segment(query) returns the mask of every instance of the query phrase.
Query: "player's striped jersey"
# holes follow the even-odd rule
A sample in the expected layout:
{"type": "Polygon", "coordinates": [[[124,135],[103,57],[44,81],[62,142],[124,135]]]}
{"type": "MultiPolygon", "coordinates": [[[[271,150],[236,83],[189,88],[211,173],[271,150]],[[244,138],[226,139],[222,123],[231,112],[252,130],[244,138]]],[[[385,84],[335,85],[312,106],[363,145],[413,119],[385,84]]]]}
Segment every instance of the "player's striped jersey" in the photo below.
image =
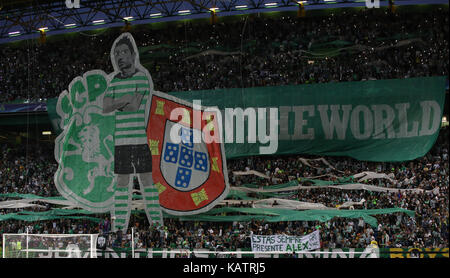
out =
{"type": "Polygon", "coordinates": [[[147,76],[141,72],[137,72],[131,77],[122,79],[115,76],[110,83],[105,96],[117,99],[129,94],[134,94],[136,91],[144,95],[139,108],[137,111],[127,111],[129,112],[115,110],[115,132],[114,136],[115,142],[115,146],[147,144],[146,127],[145,111],[148,99],[149,99],[149,82],[147,76]]]}

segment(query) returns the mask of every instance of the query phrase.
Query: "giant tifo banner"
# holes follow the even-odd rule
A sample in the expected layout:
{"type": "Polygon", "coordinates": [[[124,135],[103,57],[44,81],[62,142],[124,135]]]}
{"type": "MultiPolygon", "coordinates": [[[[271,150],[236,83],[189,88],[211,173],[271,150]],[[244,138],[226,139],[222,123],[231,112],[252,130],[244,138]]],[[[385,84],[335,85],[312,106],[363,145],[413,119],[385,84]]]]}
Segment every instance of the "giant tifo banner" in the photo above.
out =
{"type": "Polygon", "coordinates": [[[259,235],[251,234],[251,241],[252,251],[257,252],[300,252],[312,250],[320,248],[320,235],[318,230],[307,235],[299,237],[300,236],[276,235],[259,235]]]}
{"type": "Polygon", "coordinates": [[[374,161],[402,161],[415,159],[427,153],[437,138],[441,124],[446,83],[445,77],[422,77],[414,78],[286,86],[245,88],[176,92],[169,94],[192,103],[197,100],[201,101],[201,105],[218,108],[221,114],[225,151],[228,158],[265,154],[309,154],[325,156],[349,156],[359,160],[374,161]]]}
{"type": "Polygon", "coordinates": [[[227,196],[229,190],[224,147],[220,139],[222,135],[218,124],[216,111],[203,106],[194,111],[191,103],[154,90],[151,75],[140,63],[136,44],[130,33],[123,33],[114,42],[111,49],[111,61],[115,72],[107,74],[101,70],[92,70],[76,78],[70,83],[69,88],[61,93],[56,104],[56,112],[60,118],[59,127],[62,131],[55,141],[55,158],[59,165],[54,177],[55,184],[62,197],[91,212],[110,212],[114,231],[127,229],[131,213],[134,182],[139,182],[145,212],[150,224],[163,224],[162,210],[170,214],[179,215],[191,215],[207,211],[227,196]],[[196,142],[197,136],[216,138],[214,140],[196,142]],[[197,112],[205,121],[194,121],[197,112]],[[174,118],[179,110],[184,117],[174,118]]]}

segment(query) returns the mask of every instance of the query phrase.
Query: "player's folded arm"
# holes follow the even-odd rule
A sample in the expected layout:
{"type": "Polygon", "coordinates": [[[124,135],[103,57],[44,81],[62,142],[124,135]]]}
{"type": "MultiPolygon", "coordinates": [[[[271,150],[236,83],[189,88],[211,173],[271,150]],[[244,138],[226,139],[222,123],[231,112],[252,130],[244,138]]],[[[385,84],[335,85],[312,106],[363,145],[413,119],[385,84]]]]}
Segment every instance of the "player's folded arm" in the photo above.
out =
{"type": "Polygon", "coordinates": [[[109,113],[114,111],[115,110],[123,108],[127,103],[124,99],[126,97],[123,97],[119,99],[115,99],[111,97],[106,97],[106,95],[103,101],[103,113],[109,113]]]}
{"type": "Polygon", "coordinates": [[[135,111],[139,110],[142,100],[145,94],[145,92],[136,91],[133,95],[129,95],[131,96],[131,101],[130,99],[129,104],[124,107],[124,111],[135,111]]]}

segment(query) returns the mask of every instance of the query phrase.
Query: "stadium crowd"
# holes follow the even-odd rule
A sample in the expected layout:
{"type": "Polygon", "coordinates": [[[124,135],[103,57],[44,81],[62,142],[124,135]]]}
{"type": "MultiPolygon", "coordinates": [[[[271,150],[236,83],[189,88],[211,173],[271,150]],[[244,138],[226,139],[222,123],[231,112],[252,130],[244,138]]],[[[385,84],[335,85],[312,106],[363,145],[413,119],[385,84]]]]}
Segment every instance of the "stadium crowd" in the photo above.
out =
{"type": "MultiPolygon", "coordinates": [[[[395,182],[376,179],[367,181],[368,184],[400,189],[409,188],[418,188],[426,190],[420,193],[400,192],[373,192],[362,190],[342,190],[321,188],[311,185],[311,189],[292,191],[289,199],[315,203],[322,203],[329,207],[334,207],[347,201],[359,202],[364,199],[362,209],[392,208],[398,207],[414,211],[416,217],[410,217],[403,213],[373,216],[378,220],[378,227],[372,227],[362,219],[334,218],[328,222],[310,221],[298,221],[271,223],[260,220],[254,220],[250,222],[226,222],[222,223],[181,221],[171,218],[166,218],[163,227],[150,226],[144,214],[132,214],[129,231],[111,233],[111,222],[107,215],[98,215],[102,220],[98,223],[86,219],[82,220],[66,219],[30,222],[8,220],[0,222],[0,233],[18,233],[23,232],[51,234],[62,233],[72,234],[85,233],[98,233],[106,235],[108,247],[130,247],[131,226],[135,227],[136,248],[207,248],[213,250],[234,250],[238,248],[250,248],[249,234],[253,233],[260,234],[274,234],[303,235],[319,229],[323,248],[365,248],[374,238],[381,247],[403,247],[442,248],[448,246],[448,217],[449,187],[448,172],[449,128],[443,128],[432,150],[424,157],[405,163],[388,163],[362,162],[349,158],[325,157],[334,168],[318,165],[313,167],[303,166],[298,159],[305,156],[294,155],[285,157],[253,157],[228,161],[231,186],[237,186],[247,183],[262,185],[261,178],[254,176],[234,176],[232,171],[254,169],[259,170],[269,175],[271,183],[266,185],[286,182],[290,177],[315,177],[334,171],[341,171],[341,176],[352,175],[364,171],[393,172],[395,182]]],[[[40,193],[44,196],[59,196],[51,182],[57,165],[52,161],[51,152],[44,151],[44,146],[36,149],[34,156],[30,150],[29,157],[35,157],[33,164],[38,171],[30,172],[29,179],[20,179],[26,159],[23,152],[2,146],[3,157],[15,154],[14,159],[1,159],[9,170],[0,172],[0,192],[40,193]],[[47,171],[39,171],[40,161],[46,164],[47,171]]],[[[24,209],[1,209],[0,214],[18,212],[24,209]]],[[[33,208],[36,211],[44,211],[51,208],[33,208]]],[[[237,206],[247,206],[238,202],[237,206]]],[[[14,198],[0,198],[4,200],[14,198]]],[[[330,174],[327,179],[333,178],[330,174]]]]}
{"type": "MultiPolygon", "coordinates": [[[[357,202],[364,198],[365,202],[363,208],[369,209],[399,207],[415,211],[415,217],[409,217],[402,213],[387,215],[375,215],[379,225],[375,228],[365,223],[363,219],[351,219],[335,218],[328,222],[296,221],[291,222],[269,223],[262,221],[223,223],[214,223],[182,222],[172,219],[167,219],[164,227],[149,227],[138,220],[136,240],[138,247],[189,248],[207,248],[217,250],[232,250],[251,247],[249,235],[252,233],[269,235],[274,234],[303,235],[319,229],[321,233],[322,248],[363,248],[369,245],[373,238],[378,242],[380,247],[395,247],[442,248],[448,246],[448,215],[449,187],[448,174],[449,168],[448,157],[449,143],[448,145],[449,128],[442,130],[438,140],[433,148],[426,156],[407,163],[384,163],[362,162],[347,158],[326,158],[330,161],[340,161],[333,166],[338,170],[353,174],[363,171],[376,170],[380,166],[382,170],[393,169],[397,184],[381,183],[377,180],[367,181],[375,185],[398,188],[422,188],[428,193],[393,193],[315,188],[293,192],[291,198],[307,202],[322,203],[331,208],[350,200],[357,202]]],[[[298,162],[298,156],[272,158],[256,157],[232,160],[228,164],[230,177],[232,177],[231,186],[237,186],[236,180],[232,174],[232,170],[244,170],[253,166],[258,170],[265,171],[270,164],[270,170],[265,172],[272,178],[295,176],[299,173],[301,177],[320,175],[333,169],[320,167],[303,169],[298,162]]],[[[253,176],[245,176],[245,183],[261,184],[260,178],[253,176]]],[[[108,220],[100,224],[100,230],[105,233],[109,232],[110,224],[108,220]]],[[[123,247],[130,246],[129,238],[121,241],[123,247]]],[[[116,237],[111,237],[110,242],[111,246],[117,245],[116,237]]]]}
{"type": "Polygon", "coordinates": [[[14,193],[25,194],[32,194],[45,197],[56,196],[57,192],[53,182],[53,175],[57,169],[57,164],[53,162],[51,155],[54,152],[51,146],[43,144],[38,147],[26,144],[21,144],[12,146],[5,144],[0,144],[0,194],[14,193]]]}
{"type": "MultiPolygon", "coordinates": [[[[147,30],[137,26],[131,31],[139,46],[172,45],[181,51],[190,43],[202,42],[198,46],[203,52],[221,47],[242,54],[189,57],[187,53],[170,56],[165,60],[156,59],[147,65],[158,91],[173,91],[330,82],[440,75],[448,75],[448,10],[409,14],[383,14],[365,10],[359,10],[342,14],[303,18],[287,17],[280,19],[254,16],[244,17],[240,21],[199,27],[188,22],[176,23],[179,27],[167,32],[163,30],[147,30]],[[312,46],[334,40],[350,42],[352,49],[340,49],[338,55],[311,59],[316,53],[312,46]]],[[[171,218],[165,219],[163,227],[149,226],[144,214],[133,214],[130,222],[136,229],[136,248],[207,248],[215,250],[233,250],[237,248],[250,248],[250,233],[302,235],[320,229],[322,248],[366,247],[374,238],[383,247],[448,247],[448,149],[448,127],[441,130],[439,138],[430,152],[422,158],[402,163],[378,163],[357,161],[351,158],[325,157],[335,169],[318,164],[308,168],[298,158],[316,158],[298,155],[271,157],[251,157],[227,162],[231,186],[254,184],[265,186],[289,182],[292,178],[321,176],[322,180],[333,180],[334,176],[347,177],[363,171],[370,171],[393,174],[395,182],[372,180],[367,184],[399,189],[423,188],[425,193],[393,193],[317,188],[292,192],[289,199],[323,204],[333,208],[347,201],[364,201],[363,209],[399,207],[415,211],[415,218],[402,213],[375,216],[379,225],[373,228],[361,219],[335,218],[327,222],[303,221],[272,223],[261,221],[216,223],[181,221],[171,218]],[[261,179],[255,176],[234,176],[233,171],[255,170],[268,175],[270,179],[261,179]]],[[[19,47],[0,45],[0,103],[27,99],[31,101],[56,97],[65,89],[73,78],[89,70],[98,68],[110,73],[109,48],[119,32],[112,31],[94,36],[69,36],[41,45],[29,41],[19,47]]],[[[16,193],[33,194],[44,197],[59,196],[53,183],[53,176],[57,168],[53,155],[53,146],[42,144],[38,146],[0,144],[0,194],[16,193]]],[[[97,215],[102,221],[66,219],[28,222],[13,220],[0,221],[0,233],[21,233],[27,230],[31,233],[99,233],[107,235],[107,247],[130,247],[130,230],[111,234],[111,224],[107,214],[97,215]]],[[[24,209],[0,209],[0,215],[18,212],[24,209]]],[[[43,206],[27,210],[45,211],[51,208],[47,203],[43,206]]],[[[0,195],[0,201],[15,199],[0,195]]]]}
{"type": "MultiPolygon", "coordinates": [[[[135,26],[130,30],[140,48],[151,47],[141,53],[141,61],[147,68],[152,76],[156,90],[166,92],[226,88],[364,80],[402,78],[422,76],[448,75],[449,56],[448,43],[448,10],[442,9],[425,12],[406,12],[392,14],[386,10],[370,9],[352,10],[339,13],[330,12],[325,15],[298,18],[292,14],[277,18],[267,16],[249,15],[230,22],[220,22],[214,25],[188,21],[169,24],[161,29],[153,29],[145,25],[135,26]],[[215,55],[200,55],[214,50],[215,55]]],[[[0,45],[0,103],[9,102],[25,99],[31,102],[57,97],[69,84],[72,79],[92,69],[101,69],[108,73],[113,71],[109,56],[111,44],[120,33],[120,29],[115,28],[93,34],[80,33],[53,39],[49,36],[47,44],[40,44],[35,41],[25,41],[18,45],[0,45]]]]}

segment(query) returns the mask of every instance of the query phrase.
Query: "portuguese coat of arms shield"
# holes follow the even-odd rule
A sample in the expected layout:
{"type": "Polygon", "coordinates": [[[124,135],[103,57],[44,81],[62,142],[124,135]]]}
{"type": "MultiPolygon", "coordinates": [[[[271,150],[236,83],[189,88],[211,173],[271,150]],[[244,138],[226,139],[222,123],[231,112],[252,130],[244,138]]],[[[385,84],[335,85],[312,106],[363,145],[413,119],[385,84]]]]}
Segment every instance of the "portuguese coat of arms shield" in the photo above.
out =
{"type": "Polygon", "coordinates": [[[202,109],[196,110],[199,122],[197,126],[193,123],[196,119],[192,104],[164,93],[154,92],[151,97],[151,102],[147,132],[147,136],[152,155],[153,173],[153,179],[159,194],[160,205],[163,210],[172,215],[190,215],[208,211],[227,196],[229,188],[224,148],[221,138],[221,133],[217,112],[202,109]],[[180,112],[178,117],[172,118],[175,110],[180,112]],[[205,140],[205,138],[216,138],[216,140],[205,140]]]}

